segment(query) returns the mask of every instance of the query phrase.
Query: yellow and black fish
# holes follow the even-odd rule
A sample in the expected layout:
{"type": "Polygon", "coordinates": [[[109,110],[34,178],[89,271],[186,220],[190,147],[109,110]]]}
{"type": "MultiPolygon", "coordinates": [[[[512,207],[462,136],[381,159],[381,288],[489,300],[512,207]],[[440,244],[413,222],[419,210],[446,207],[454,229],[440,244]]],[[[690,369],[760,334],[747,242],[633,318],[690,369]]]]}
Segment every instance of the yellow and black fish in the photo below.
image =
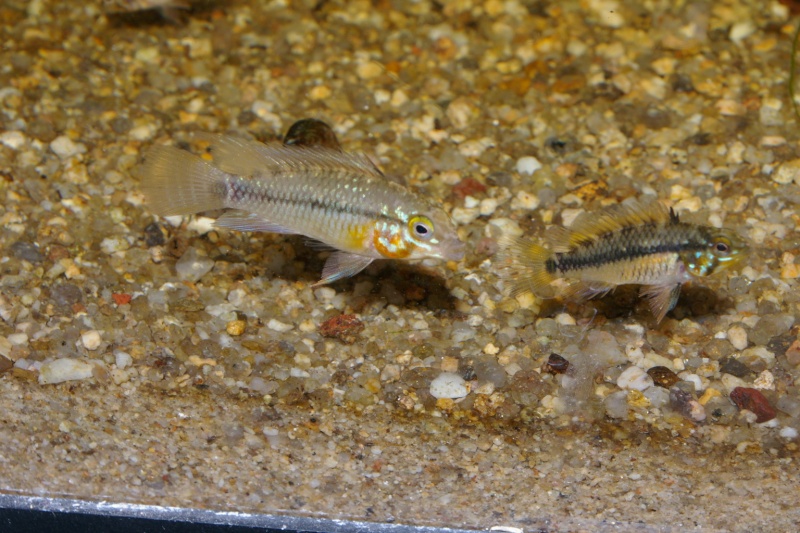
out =
{"type": "Polygon", "coordinates": [[[510,283],[510,294],[516,295],[529,290],[545,298],[550,287],[557,278],[568,283],[561,296],[582,300],[606,294],[620,284],[642,284],[641,295],[647,297],[656,320],[660,322],[677,302],[681,286],[696,276],[703,277],[722,271],[738,263],[746,255],[747,247],[743,240],[729,230],[680,222],[676,213],[659,202],[643,203],[634,201],[595,213],[585,213],[578,217],[570,228],[558,228],[548,236],[549,249],[539,245],[528,238],[511,238],[501,243],[501,261],[507,265],[504,272],[510,283]]]}

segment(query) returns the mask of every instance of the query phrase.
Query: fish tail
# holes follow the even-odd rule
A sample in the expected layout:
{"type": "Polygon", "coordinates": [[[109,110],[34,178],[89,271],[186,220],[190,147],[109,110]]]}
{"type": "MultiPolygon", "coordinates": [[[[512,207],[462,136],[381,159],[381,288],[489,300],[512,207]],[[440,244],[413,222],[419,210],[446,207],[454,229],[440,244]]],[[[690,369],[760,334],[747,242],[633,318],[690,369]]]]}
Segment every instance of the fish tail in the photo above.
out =
{"type": "Polygon", "coordinates": [[[504,276],[510,282],[508,291],[509,295],[514,297],[527,291],[531,291],[538,296],[548,296],[548,288],[557,277],[548,268],[548,262],[552,256],[551,251],[529,239],[516,237],[512,237],[501,240],[501,260],[505,263],[504,276]]]}
{"type": "Polygon", "coordinates": [[[191,215],[199,212],[225,208],[225,178],[227,174],[199,157],[188,152],[174,147],[164,146],[156,146],[149,151],[146,157],[143,172],[142,190],[151,209],[160,216],[191,215]]]}

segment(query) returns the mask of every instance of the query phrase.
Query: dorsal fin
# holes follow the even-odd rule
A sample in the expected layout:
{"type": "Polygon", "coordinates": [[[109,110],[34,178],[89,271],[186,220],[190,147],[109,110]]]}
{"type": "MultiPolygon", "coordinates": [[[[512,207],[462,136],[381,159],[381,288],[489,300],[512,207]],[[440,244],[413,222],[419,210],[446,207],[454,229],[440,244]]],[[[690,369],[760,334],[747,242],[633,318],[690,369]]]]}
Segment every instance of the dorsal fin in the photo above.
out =
{"type": "Polygon", "coordinates": [[[553,235],[553,249],[558,252],[573,249],[582,244],[595,239],[600,235],[618,231],[624,228],[649,224],[673,224],[678,222],[678,218],[672,209],[668,209],[664,204],[658,201],[645,202],[633,201],[625,204],[612,206],[599,212],[586,212],[577,217],[573,224],[566,230],[553,235]]]}
{"type": "Polygon", "coordinates": [[[309,118],[297,121],[289,128],[283,140],[283,146],[308,147],[318,147],[320,146],[340,152],[344,152],[332,128],[326,123],[317,119],[309,118]]]}

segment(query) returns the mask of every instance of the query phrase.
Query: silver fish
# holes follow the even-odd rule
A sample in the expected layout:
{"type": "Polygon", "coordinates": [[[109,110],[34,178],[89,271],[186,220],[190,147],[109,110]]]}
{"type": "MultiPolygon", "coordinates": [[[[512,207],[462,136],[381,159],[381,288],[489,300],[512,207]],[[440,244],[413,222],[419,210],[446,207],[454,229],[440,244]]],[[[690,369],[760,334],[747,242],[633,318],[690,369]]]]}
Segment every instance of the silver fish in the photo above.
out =
{"type": "Polygon", "coordinates": [[[199,135],[200,139],[208,142],[213,162],[174,147],[156,146],[146,155],[142,189],[152,210],[161,216],[184,215],[225,208],[230,210],[215,222],[217,226],[241,230],[303,235],[336,249],[327,260],[319,284],[326,284],[358,273],[376,259],[412,259],[435,258],[458,261],[464,257],[464,247],[450,218],[435,199],[418,194],[405,187],[387,180],[376,166],[365,156],[345,153],[329,126],[321,121],[305,120],[293,125],[282,144],[269,145],[229,136],[199,135]]]}

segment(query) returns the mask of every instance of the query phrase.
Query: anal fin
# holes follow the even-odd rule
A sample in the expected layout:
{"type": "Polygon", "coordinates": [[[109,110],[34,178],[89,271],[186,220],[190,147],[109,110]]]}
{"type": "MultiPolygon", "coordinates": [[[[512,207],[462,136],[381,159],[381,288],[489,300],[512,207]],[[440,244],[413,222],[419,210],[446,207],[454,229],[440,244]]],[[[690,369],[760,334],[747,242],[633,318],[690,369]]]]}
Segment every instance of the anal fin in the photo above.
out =
{"type": "Polygon", "coordinates": [[[640,290],[640,295],[648,298],[651,310],[656,319],[656,321],[660,323],[668,312],[676,306],[681,290],[681,284],[669,285],[644,285],[640,290]]]}
{"type": "Polygon", "coordinates": [[[216,226],[242,231],[263,232],[267,232],[285,234],[292,234],[296,232],[283,226],[271,222],[255,214],[239,210],[230,210],[222,215],[222,216],[214,222],[216,226]]]}

